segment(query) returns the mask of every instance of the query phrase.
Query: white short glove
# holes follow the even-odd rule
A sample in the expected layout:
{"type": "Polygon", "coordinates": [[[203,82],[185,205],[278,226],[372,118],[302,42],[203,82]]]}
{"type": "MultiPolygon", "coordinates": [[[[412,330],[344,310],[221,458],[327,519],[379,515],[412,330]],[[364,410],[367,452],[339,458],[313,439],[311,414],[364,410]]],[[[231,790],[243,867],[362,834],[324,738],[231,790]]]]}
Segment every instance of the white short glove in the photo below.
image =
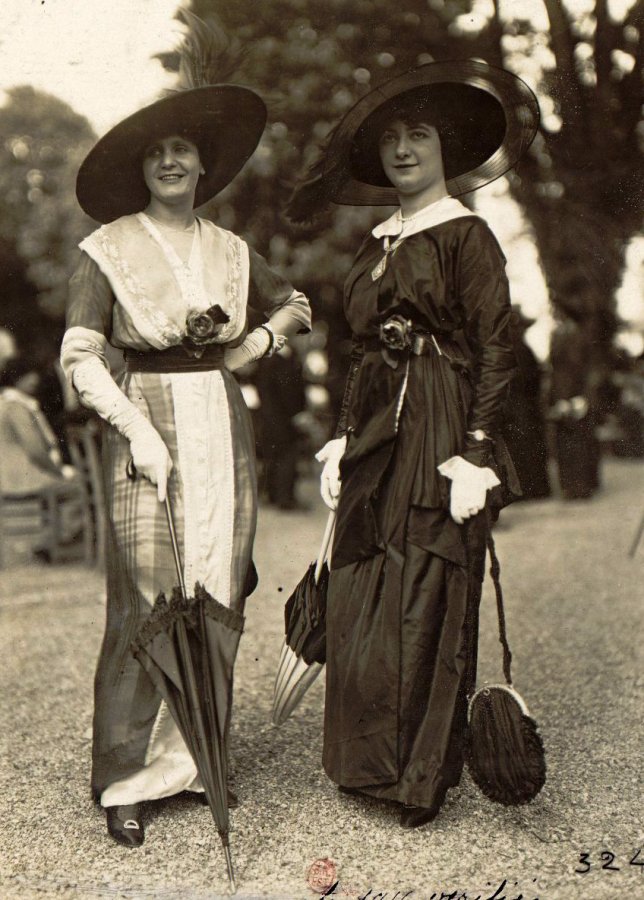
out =
{"type": "Polygon", "coordinates": [[[147,418],[122,392],[98,357],[91,357],[73,368],[72,381],[82,403],[95,411],[104,419],[113,426],[129,441],[133,462],[138,472],[157,486],[158,498],[161,503],[165,500],[168,475],[172,468],[172,461],[166,446],[158,432],[147,418]]]}
{"type": "Polygon", "coordinates": [[[318,461],[325,464],[321,474],[320,492],[326,506],[334,511],[337,507],[341,486],[339,466],[346,449],[347,439],[345,436],[328,441],[316,455],[318,461]]]}
{"type": "Polygon", "coordinates": [[[450,513],[455,522],[462,525],[465,520],[481,511],[485,507],[487,489],[501,484],[499,479],[490,468],[476,466],[459,456],[455,456],[438,466],[438,471],[452,481],[450,501],[450,513]]]}
{"type": "Polygon", "coordinates": [[[274,351],[283,347],[287,339],[282,335],[274,334],[272,339],[266,327],[257,327],[248,334],[240,346],[226,349],[224,357],[225,367],[230,371],[234,371],[263,357],[272,347],[274,351]]]}

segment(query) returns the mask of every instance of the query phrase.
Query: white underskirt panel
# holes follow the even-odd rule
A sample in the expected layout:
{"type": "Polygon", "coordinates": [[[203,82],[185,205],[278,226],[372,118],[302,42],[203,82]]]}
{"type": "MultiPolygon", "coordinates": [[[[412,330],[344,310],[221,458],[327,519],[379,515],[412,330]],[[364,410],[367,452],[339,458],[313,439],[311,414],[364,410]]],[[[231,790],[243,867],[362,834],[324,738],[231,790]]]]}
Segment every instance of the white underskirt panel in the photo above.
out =
{"type": "MultiPolygon", "coordinates": [[[[173,397],[178,449],[178,467],[182,483],[184,514],[184,575],[188,593],[192,592],[197,581],[213,596],[225,606],[230,606],[234,515],[234,460],[228,403],[222,375],[217,371],[166,374],[173,397]]],[[[103,792],[100,800],[102,807],[131,804],[171,796],[184,790],[203,791],[192,758],[166,705],[162,702],[152,732],[144,767],[132,775],[111,784],[103,792]]]]}
{"type": "Polygon", "coordinates": [[[111,784],[102,793],[100,802],[103,807],[134,804],[145,801],[171,796],[184,790],[203,791],[193,760],[165,703],[163,701],[160,707],[146,755],[145,766],[132,775],[111,784]]]}
{"type": "Polygon", "coordinates": [[[234,501],[234,461],[227,395],[221,371],[180,373],[164,376],[171,379],[177,435],[179,466],[183,488],[184,510],[184,573],[188,592],[194,591],[195,582],[200,582],[213,597],[227,607],[231,601],[231,571],[233,547],[234,501]]]}

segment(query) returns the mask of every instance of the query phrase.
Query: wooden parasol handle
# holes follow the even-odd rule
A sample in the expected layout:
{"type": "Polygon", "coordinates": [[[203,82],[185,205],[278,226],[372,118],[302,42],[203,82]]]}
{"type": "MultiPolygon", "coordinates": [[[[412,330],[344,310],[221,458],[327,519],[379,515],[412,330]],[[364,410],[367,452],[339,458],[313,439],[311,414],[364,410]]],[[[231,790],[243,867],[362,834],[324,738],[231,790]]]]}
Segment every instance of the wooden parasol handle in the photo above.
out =
{"type": "MultiPolygon", "coordinates": [[[[171,541],[178,580],[183,598],[187,601],[187,594],[181,558],[176,533],[172,511],[167,493],[164,503],[166,515],[171,541]]],[[[126,466],[126,475],[131,481],[136,481],[138,473],[132,457],[130,457],[126,466]]]]}
{"type": "Polygon", "coordinates": [[[167,494],[164,504],[172,546],[176,569],[179,583],[183,599],[187,601],[187,593],[183,570],[176,533],[172,511],[167,494]]]}

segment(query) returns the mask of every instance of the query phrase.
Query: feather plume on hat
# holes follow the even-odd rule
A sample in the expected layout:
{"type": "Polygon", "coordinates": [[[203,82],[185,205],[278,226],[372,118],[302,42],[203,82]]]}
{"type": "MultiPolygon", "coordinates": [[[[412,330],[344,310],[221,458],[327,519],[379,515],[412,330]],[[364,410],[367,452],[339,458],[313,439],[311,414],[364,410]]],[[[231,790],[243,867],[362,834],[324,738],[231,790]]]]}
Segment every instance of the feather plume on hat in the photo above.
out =
{"type": "Polygon", "coordinates": [[[292,223],[299,225],[311,225],[327,208],[336,190],[341,187],[345,174],[343,169],[329,160],[327,151],[336,131],[337,125],[317,146],[314,157],[294,187],[285,207],[285,214],[292,223]]]}
{"type": "Polygon", "coordinates": [[[175,53],[177,57],[178,84],[175,90],[189,90],[228,81],[235,75],[243,59],[244,51],[240,41],[226,32],[220,22],[215,16],[211,16],[205,21],[187,9],[180,9],[174,17],[186,27],[187,31],[175,53]]]}

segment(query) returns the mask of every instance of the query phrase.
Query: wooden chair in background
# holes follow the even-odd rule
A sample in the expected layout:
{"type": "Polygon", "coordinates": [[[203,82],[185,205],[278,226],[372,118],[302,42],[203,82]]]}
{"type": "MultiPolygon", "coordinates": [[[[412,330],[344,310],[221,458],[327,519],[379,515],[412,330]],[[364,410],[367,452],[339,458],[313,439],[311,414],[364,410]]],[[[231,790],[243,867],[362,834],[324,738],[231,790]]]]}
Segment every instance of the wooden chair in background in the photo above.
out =
{"type": "Polygon", "coordinates": [[[93,537],[84,492],[79,482],[74,481],[51,485],[38,491],[12,496],[0,495],[0,568],[13,564],[27,564],[32,561],[34,552],[41,552],[49,562],[55,563],[75,561],[88,561],[92,554],[93,537]],[[68,507],[74,505],[79,527],[78,539],[71,541],[62,541],[63,504],[68,507]]]}
{"type": "Polygon", "coordinates": [[[103,569],[105,561],[106,519],[104,486],[101,463],[101,425],[96,419],[90,419],[82,424],[68,424],[66,428],[67,444],[72,463],[80,474],[89,512],[92,542],[91,558],[87,561],[103,569]]]}

